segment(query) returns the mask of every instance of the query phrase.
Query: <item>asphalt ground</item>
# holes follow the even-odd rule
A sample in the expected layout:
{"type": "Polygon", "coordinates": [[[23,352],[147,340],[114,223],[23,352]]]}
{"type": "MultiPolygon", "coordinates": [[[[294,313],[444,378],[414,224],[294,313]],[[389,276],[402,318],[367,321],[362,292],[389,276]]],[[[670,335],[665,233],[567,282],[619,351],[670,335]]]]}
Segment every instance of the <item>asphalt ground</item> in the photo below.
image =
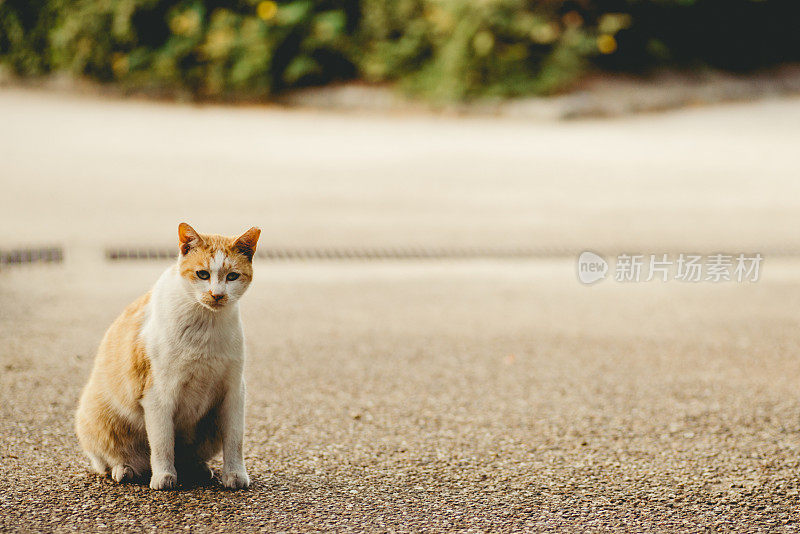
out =
{"type": "Polygon", "coordinates": [[[0,337],[5,341],[0,356],[0,529],[7,531],[444,531],[795,531],[797,527],[800,420],[797,309],[800,302],[799,261],[766,259],[758,283],[619,283],[609,279],[590,287],[578,283],[572,261],[263,263],[242,305],[248,347],[246,461],[254,485],[247,491],[230,492],[218,486],[157,493],[142,484],[117,484],[92,474],[72,432],[72,415],[100,336],[119,311],[158,276],[164,262],[116,263],[69,261],[62,265],[10,268],[0,275],[0,337]]]}

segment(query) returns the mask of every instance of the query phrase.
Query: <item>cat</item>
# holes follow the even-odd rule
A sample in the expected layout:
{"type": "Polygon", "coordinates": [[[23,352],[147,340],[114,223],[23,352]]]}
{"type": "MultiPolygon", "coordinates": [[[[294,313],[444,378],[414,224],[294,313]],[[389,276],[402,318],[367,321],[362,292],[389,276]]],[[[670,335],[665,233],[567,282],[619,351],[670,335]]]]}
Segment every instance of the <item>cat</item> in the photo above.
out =
{"type": "Polygon", "coordinates": [[[159,490],[175,488],[179,484],[209,482],[214,476],[206,462],[223,450],[223,466],[219,479],[228,488],[247,488],[250,483],[243,456],[245,386],[243,378],[244,340],[238,302],[253,278],[252,262],[260,232],[259,228],[253,227],[237,238],[199,234],[189,224],[181,223],[178,228],[179,248],[178,261],[162,274],[150,291],[128,306],[108,329],[100,345],[90,378],[81,395],[76,416],[76,429],[79,441],[96,472],[110,475],[115,482],[136,479],[150,473],[150,487],[159,490]]]}

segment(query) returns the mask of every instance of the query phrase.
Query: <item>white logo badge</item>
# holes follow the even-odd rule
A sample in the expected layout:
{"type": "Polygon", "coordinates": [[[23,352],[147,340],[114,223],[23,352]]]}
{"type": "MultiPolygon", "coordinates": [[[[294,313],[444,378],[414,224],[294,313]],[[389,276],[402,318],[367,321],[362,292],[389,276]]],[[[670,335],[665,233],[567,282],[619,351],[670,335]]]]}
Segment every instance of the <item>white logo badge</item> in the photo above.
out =
{"type": "Polygon", "coordinates": [[[596,282],[605,278],[609,268],[608,263],[601,256],[589,251],[584,251],[579,256],[577,265],[578,277],[581,282],[585,284],[591,284],[596,282]]]}

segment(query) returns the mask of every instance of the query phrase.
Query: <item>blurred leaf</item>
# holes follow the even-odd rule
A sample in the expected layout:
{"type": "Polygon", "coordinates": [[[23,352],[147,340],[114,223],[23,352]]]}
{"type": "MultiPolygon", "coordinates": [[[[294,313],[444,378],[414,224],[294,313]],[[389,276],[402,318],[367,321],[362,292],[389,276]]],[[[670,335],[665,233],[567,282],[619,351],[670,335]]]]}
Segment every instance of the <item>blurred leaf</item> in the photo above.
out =
{"type": "Polygon", "coordinates": [[[325,41],[332,39],[342,33],[343,33],[346,25],[346,15],[341,11],[328,11],[317,14],[314,20],[314,36],[320,40],[325,41]]]}
{"type": "Polygon", "coordinates": [[[311,12],[313,7],[313,2],[306,0],[297,0],[286,4],[280,5],[275,19],[281,24],[286,25],[295,25],[306,19],[311,12]]]}
{"type": "Polygon", "coordinates": [[[283,80],[289,84],[293,84],[305,77],[312,74],[318,74],[322,70],[319,64],[313,59],[307,56],[299,56],[294,58],[290,64],[288,65],[283,74],[283,80]]]}

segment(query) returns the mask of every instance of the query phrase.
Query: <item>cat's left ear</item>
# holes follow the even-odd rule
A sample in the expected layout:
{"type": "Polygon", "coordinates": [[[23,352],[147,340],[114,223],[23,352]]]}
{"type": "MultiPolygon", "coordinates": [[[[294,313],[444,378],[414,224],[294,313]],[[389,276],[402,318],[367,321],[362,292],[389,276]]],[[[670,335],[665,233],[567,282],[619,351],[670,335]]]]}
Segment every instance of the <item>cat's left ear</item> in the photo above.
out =
{"type": "Polygon", "coordinates": [[[260,228],[252,227],[234,241],[233,247],[239,252],[247,257],[251,261],[255,253],[258,240],[261,232],[260,228]]]}
{"type": "Polygon", "coordinates": [[[193,248],[198,246],[202,243],[202,239],[200,236],[189,224],[182,222],[179,226],[178,230],[181,253],[185,255],[193,248]]]}

